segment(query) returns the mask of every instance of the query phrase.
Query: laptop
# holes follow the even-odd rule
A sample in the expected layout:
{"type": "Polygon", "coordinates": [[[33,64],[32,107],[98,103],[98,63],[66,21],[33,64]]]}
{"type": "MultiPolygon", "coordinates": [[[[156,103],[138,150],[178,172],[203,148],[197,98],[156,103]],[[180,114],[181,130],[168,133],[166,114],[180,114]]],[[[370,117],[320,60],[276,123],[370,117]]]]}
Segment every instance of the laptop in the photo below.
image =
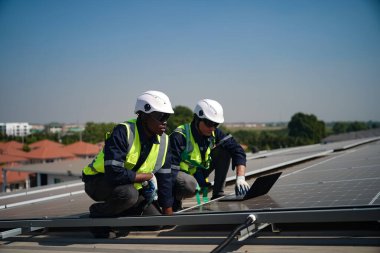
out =
{"type": "Polygon", "coordinates": [[[244,195],[229,195],[222,198],[218,201],[241,201],[261,196],[269,192],[269,191],[278,179],[282,173],[283,172],[278,172],[276,173],[275,173],[263,176],[257,178],[250,188],[248,192],[244,195]]]}

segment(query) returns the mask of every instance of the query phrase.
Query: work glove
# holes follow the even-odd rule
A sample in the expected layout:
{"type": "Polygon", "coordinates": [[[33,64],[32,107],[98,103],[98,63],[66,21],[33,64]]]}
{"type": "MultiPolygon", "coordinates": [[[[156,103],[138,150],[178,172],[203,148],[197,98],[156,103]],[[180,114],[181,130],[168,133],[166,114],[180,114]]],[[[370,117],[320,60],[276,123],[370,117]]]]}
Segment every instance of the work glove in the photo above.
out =
{"type": "Polygon", "coordinates": [[[248,183],[245,180],[245,176],[237,176],[236,180],[235,189],[235,193],[237,196],[240,195],[245,195],[248,191],[250,187],[248,183]]]}
{"type": "Polygon", "coordinates": [[[201,187],[209,187],[211,185],[210,183],[206,181],[207,176],[205,175],[207,175],[203,168],[197,168],[196,172],[193,175],[197,182],[199,186],[199,187],[203,188],[201,187]]]}
{"type": "Polygon", "coordinates": [[[158,187],[157,184],[157,180],[154,174],[152,172],[152,177],[149,181],[145,181],[142,183],[143,187],[142,192],[143,197],[149,202],[151,202],[158,199],[157,192],[158,187]]]}

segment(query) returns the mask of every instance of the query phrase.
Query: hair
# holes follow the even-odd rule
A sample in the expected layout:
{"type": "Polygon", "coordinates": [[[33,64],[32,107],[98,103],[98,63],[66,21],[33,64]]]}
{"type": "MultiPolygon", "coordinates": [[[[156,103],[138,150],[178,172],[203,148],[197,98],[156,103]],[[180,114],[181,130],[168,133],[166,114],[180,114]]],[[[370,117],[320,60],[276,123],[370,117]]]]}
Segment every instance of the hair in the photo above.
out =
{"type": "Polygon", "coordinates": [[[195,126],[198,127],[199,127],[199,122],[203,119],[199,118],[199,117],[195,112],[193,115],[192,124],[194,121],[195,126]]]}

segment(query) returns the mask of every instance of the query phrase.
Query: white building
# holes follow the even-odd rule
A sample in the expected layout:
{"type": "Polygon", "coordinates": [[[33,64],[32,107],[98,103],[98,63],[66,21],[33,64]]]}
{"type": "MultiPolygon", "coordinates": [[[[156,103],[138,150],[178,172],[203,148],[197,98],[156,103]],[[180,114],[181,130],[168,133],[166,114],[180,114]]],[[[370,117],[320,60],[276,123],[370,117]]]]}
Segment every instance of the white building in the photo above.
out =
{"type": "Polygon", "coordinates": [[[30,133],[31,125],[30,127],[29,123],[0,123],[0,133],[4,134],[8,136],[18,136],[20,137],[29,135],[30,133]]]}

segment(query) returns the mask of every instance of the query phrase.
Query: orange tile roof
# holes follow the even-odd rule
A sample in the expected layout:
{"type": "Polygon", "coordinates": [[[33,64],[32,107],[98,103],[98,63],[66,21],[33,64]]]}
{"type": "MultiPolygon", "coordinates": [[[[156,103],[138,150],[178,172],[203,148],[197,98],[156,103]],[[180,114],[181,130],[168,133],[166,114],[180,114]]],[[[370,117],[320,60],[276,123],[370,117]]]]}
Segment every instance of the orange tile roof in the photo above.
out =
{"type": "Polygon", "coordinates": [[[0,154],[0,164],[6,164],[10,163],[19,162],[27,161],[28,159],[24,157],[15,156],[6,154],[0,154]]]}
{"type": "Polygon", "coordinates": [[[0,150],[4,152],[4,153],[9,150],[22,150],[23,146],[23,144],[15,141],[8,141],[10,142],[0,143],[0,150]]]}
{"type": "Polygon", "coordinates": [[[15,141],[9,141],[11,142],[1,143],[0,144],[0,154],[5,155],[17,157],[26,158],[26,152],[22,151],[23,146],[24,145],[20,143],[15,141]]]}
{"type": "Polygon", "coordinates": [[[42,160],[49,159],[54,159],[65,158],[63,159],[69,158],[73,158],[75,157],[72,153],[68,152],[61,147],[53,145],[49,146],[47,146],[34,149],[29,152],[25,154],[25,158],[42,160]]]}
{"type": "Polygon", "coordinates": [[[14,156],[25,158],[26,158],[26,156],[28,153],[21,150],[15,149],[10,149],[3,153],[4,154],[14,156]]]}
{"type": "Polygon", "coordinates": [[[32,149],[46,147],[63,147],[63,144],[60,144],[60,143],[45,139],[45,140],[38,141],[31,144],[28,146],[32,149]]]}
{"type": "Polygon", "coordinates": [[[95,155],[102,149],[97,145],[88,143],[81,141],[79,141],[77,142],[66,146],[62,149],[66,150],[66,151],[76,155],[95,155]]]}
{"type": "Polygon", "coordinates": [[[22,151],[23,144],[13,141],[4,143],[0,143],[0,154],[4,156],[0,162],[4,163],[8,162],[27,161],[28,159],[35,160],[58,159],[68,159],[75,158],[75,155],[80,156],[90,156],[95,155],[103,148],[98,145],[88,143],[80,141],[69,145],[65,146],[57,142],[49,140],[42,140],[29,145],[32,151],[28,152],[22,151]]]}

